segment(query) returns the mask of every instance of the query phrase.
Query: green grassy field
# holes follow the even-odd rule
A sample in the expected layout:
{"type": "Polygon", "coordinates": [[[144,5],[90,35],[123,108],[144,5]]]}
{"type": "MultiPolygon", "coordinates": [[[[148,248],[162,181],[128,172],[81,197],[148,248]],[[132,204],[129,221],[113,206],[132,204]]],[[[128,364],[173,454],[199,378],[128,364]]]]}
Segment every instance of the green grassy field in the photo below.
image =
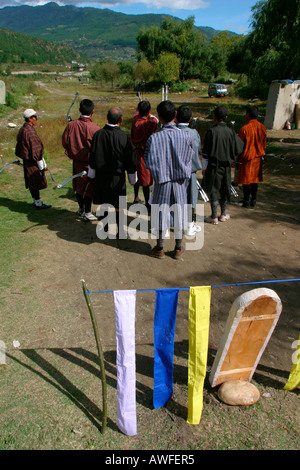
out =
{"type": "MultiPolygon", "coordinates": [[[[97,279],[100,285],[109,286],[116,278],[121,288],[139,282],[139,272],[134,263],[147,263],[130,248],[119,251],[114,244],[93,245],[95,234],[91,227],[74,221],[76,205],[71,183],[61,192],[54,187],[70,176],[72,165],[64,154],[60,139],[66,124],[65,115],[78,89],[81,98],[89,97],[95,101],[95,121],[101,126],[105,125],[107,109],[114,104],[125,110],[123,128],[128,134],[137,103],[135,92],[117,92],[92,85],[82,86],[74,79],[55,83],[49,79],[42,86],[30,83],[23,90],[24,98],[18,109],[1,109],[0,146],[0,167],[15,159],[14,148],[18,127],[22,125],[22,110],[30,105],[39,112],[39,133],[46,149],[46,159],[56,181],[52,182],[48,174],[48,187],[42,194],[43,200],[54,207],[48,211],[34,212],[29,192],[24,187],[22,167],[11,165],[0,176],[0,234],[1,266],[0,289],[1,317],[1,340],[6,342],[6,368],[0,366],[0,450],[188,450],[274,450],[299,449],[299,390],[288,392],[283,390],[289,366],[282,371],[279,366],[267,369],[260,367],[254,379],[265,398],[250,407],[230,407],[221,403],[205,380],[203,413],[199,427],[186,424],[187,398],[187,341],[176,341],[174,357],[174,391],[172,399],[166,407],[154,411],[152,404],[152,353],[151,334],[137,343],[137,400],[138,436],[128,437],[119,432],[116,423],[116,354],[111,325],[103,331],[104,320],[111,316],[111,298],[92,297],[105,346],[104,354],[108,389],[108,420],[106,432],[101,434],[102,411],[101,384],[94,334],[79,281],[81,275],[88,274],[90,288],[97,279]],[[16,122],[17,128],[8,128],[7,122],[16,122]],[[14,339],[20,342],[20,348],[13,347],[14,339]]],[[[266,161],[266,178],[262,191],[263,207],[271,207],[282,225],[286,216],[298,220],[298,208],[293,199],[299,197],[299,153],[280,158],[284,150],[272,143],[267,147],[272,156],[266,161]]],[[[208,117],[218,101],[205,99],[188,93],[169,96],[178,104],[189,102],[196,116],[208,117]]],[[[245,102],[229,98],[225,100],[237,128],[243,122],[245,102]]],[[[140,312],[147,311],[153,299],[146,296],[138,306],[140,312]]],[[[151,94],[148,98],[153,104],[153,112],[160,99],[160,94],[151,94]]],[[[296,309],[294,293],[285,300],[290,309],[296,309]]],[[[289,321],[286,334],[293,339],[295,324],[289,321]]],[[[138,324],[139,330],[146,325],[151,332],[152,317],[138,324]]],[[[78,100],[70,112],[74,120],[78,115],[78,100]]],[[[221,293],[220,300],[228,307],[232,301],[221,293]]],[[[208,365],[212,363],[215,352],[212,347],[209,351],[208,365]]],[[[203,254],[200,265],[210,266],[203,254]]],[[[298,226],[296,220],[290,228],[292,235],[298,226]]],[[[196,276],[199,269],[191,267],[190,275],[196,276]]],[[[152,275],[160,281],[159,269],[152,275]]],[[[260,226],[265,215],[259,212],[260,226]]],[[[284,260],[284,252],[280,252],[280,259],[284,260]]],[[[226,242],[220,239],[219,246],[226,242]]],[[[267,230],[263,236],[268,239],[267,230]]]]}

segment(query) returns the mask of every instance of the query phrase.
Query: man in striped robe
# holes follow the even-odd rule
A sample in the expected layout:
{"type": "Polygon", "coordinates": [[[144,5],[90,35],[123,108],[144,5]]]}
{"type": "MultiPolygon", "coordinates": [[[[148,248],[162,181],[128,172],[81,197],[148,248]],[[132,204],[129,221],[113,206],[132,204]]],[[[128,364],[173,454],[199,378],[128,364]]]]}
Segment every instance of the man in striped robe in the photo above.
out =
{"type": "Polygon", "coordinates": [[[47,188],[47,182],[45,172],[47,168],[40,170],[38,162],[43,160],[44,149],[43,144],[35,129],[38,119],[36,110],[31,109],[26,109],[23,114],[25,121],[24,125],[20,129],[17,136],[17,142],[15,150],[15,155],[23,160],[25,187],[29,189],[33,200],[33,204],[36,209],[48,209],[52,206],[45,204],[40,199],[40,190],[47,188]]]}
{"type": "Polygon", "coordinates": [[[239,158],[239,165],[237,177],[237,183],[243,185],[243,201],[239,204],[243,207],[255,207],[257,196],[258,182],[263,181],[262,166],[263,157],[265,154],[267,138],[267,134],[265,126],[258,121],[258,108],[255,106],[248,106],[246,112],[246,124],[240,130],[238,134],[244,144],[244,149],[239,158]]]}
{"type": "Polygon", "coordinates": [[[160,103],[157,108],[158,118],[162,125],[162,130],[150,136],[147,142],[144,157],[146,167],[150,170],[154,183],[151,198],[151,224],[159,233],[157,245],[150,253],[151,256],[161,259],[165,256],[163,248],[163,234],[168,228],[168,226],[174,226],[175,243],[174,258],[179,259],[183,253],[182,244],[183,229],[187,221],[187,193],[189,182],[191,175],[192,159],[194,151],[191,136],[177,128],[174,121],[176,116],[176,109],[174,105],[171,101],[166,100],[160,103]]]}

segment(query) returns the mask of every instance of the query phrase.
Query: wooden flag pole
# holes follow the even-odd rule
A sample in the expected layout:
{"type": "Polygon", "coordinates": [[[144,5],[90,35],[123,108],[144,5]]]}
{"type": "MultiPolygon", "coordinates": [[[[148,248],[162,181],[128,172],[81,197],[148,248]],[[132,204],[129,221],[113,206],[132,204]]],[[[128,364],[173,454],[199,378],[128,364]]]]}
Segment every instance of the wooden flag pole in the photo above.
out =
{"type": "Polygon", "coordinates": [[[88,292],[85,281],[81,280],[83,291],[89,311],[93,327],[97,347],[100,369],[101,373],[102,391],[103,410],[102,417],[102,422],[101,433],[105,432],[107,420],[107,387],[106,382],[104,360],[104,356],[102,348],[99,334],[95,317],[93,309],[88,292]]]}

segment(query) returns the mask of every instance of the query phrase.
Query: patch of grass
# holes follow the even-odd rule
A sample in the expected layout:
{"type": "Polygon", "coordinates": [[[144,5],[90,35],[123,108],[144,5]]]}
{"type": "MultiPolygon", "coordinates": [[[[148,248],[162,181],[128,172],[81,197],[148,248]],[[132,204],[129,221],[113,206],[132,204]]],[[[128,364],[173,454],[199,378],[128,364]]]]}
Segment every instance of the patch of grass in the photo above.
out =
{"type": "Polygon", "coordinates": [[[296,409],[291,408],[291,401],[285,391],[272,389],[272,397],[263,398],[255,405],[248,407],[234,407],[226,405],[217,399],[214,392],[206,385],[203,413],[199,426],[191,426],[186,423],[186,409],[187,387],[176,383],[175,375],[174,394],[167,406],[154,411],[148,404],[137,403],[138,423],[138,435],[133,437],[125,436],[118,432],[114,424],[116,417],[116,373],[108,373],[108,427],[105,433],[101,435],[101,398],[100,381],[94,351],[89,361],[83,350],[51,349],[38,350],[24,349],[18,351],[10,352],[6,371],[0,371],[0,382],[5,381],[10,400],[6,406],[0,401],[2,410],[0,420],[5,426],[0,438],[0,448],[5,450],[40,449],[66,449],[139,450],[144,449],[173,450],[291,450],[299,448],[299,440],[296,409]],[[13,380],[15,376],[22,385],[21,396],[13,380]],[[280,411],[275,405],[281,403],[280,411]]]}
{"type": "Polygon", "coordinates": [[[276,177],[276,172],[278,175],[298,177],[300,176],[300,155],[296,152],[290,152],[288,149],[286,150],[279,148],[274,145],[268,146],[266,159],[264,164],[264,168],[267,174],[271,174],[276,177]]]}

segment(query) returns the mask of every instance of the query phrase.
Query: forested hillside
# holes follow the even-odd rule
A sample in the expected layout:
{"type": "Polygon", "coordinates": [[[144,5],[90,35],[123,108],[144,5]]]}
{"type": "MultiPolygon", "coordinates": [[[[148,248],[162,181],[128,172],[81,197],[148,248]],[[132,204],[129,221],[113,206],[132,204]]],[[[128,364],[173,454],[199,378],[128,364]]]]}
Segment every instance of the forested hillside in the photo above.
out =
{"type": "Polygon", "coordinates": [[[72,61],[79,61],[86,60],[77,52],[71,48],[52,43],[52,42],[44,40],[23,34],[3,29],[0,29],[0,63],[25,63],[34,65],[41,64],[50,64],[57,65],[69,63],[72,61]]]}

